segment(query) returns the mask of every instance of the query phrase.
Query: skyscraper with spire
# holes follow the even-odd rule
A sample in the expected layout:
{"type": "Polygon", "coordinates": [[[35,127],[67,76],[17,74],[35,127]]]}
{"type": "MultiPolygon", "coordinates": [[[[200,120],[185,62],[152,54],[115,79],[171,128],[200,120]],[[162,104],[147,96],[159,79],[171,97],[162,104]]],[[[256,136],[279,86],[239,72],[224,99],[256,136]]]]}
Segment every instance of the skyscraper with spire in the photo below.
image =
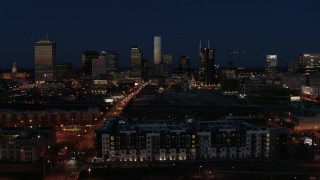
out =
{"type": "Polygon", "coordinates": [[[202,42],[200,39],[199,47],[199,51],[198,66],[198,78],[200,81],[204,81],[204,72],[205,62],[204,57],[201,50],[202,50],[202,42]]]}
{"type": "Polygon", "coordinates": [[[199,51],[199,62],[198,66],[199,80],[203,82],[205,84],[212,84],[214,83],[215,71],[215,54],[214,49],[211,49],[210,46],[210,41],[208,41],[208,47],[206,48],[202,48],[201,42],[200,40],[199,51]]]}

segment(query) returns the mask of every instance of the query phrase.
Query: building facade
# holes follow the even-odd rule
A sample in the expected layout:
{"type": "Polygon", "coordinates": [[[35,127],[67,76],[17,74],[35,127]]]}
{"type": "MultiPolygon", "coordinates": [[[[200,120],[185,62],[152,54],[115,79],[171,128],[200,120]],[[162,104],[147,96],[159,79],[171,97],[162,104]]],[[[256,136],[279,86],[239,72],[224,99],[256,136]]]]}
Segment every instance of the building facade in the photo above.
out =
{"type": "Polygon", "coordinates": [[[48,146],[55,142],[55,128],[50,128],[40,127],[33,125],[27,125],[21,128],[0,128],[0,162],[36,162],[42,157],[44,157],[48,146]]]}
{"type": "Polygon", "coordinates": [[[142,62],[142,80],[146,82],[148,79],[149,68],[148,65],[148,60],[147,59],[143,59],[142,62]]]}
{"type": "Polygon", "coordinates": [[[57,77],[56,68],[56,43],[51,40],[52,39],[46,38],[44,38],[35,43],[35,81],[38,83],[42,83],[46,81],[55,81],[57,77]]]}
{"type": "Polygon", "coordinates": [[[118,69],[119,53],[116,51],[106,51],[105,58],[106,56],[107,62],[107,69],[108,73],[117,71],[118,69]]]}
{"type": "Polygon", "coordinates": [[[187,56],[181,56],[179,60],[179,72],[182,73],[190,73],[191,69],[191,62],[189,57],[187,56]]]}
{"type": "Polygon", "coordinates": [[[137,77],[141,77],[142,73],[142,63],[143,55],[141,49],[138,47],[132,47],[130,52],[131,66],[131,76],[137,77]]]}
{"type": "Polygon", "coordinates": [[[171,77],[172,75],[172,55],[167,54],[163,54],[162,56],[163,72],[161,72],[164,77],[171,77]]]}
{"type": "Polygon", "coordinates": [[[99,57],[99,53],[95,51],[86,51],[82,53],[82,75],[92,76],[92,61],[93,59],[97,59],[99,57]]]}
{"type": "Polygon", "coordinates": [[[162,54],[161,45],[161,36],[154,36],[154,53],[153,51],[154,55],[154,65],[157,65],[161,63],[162,54]]]}
{"type": "Polygon", "coordinates": [[[73,69],[71,61],[70,63],[57,64],[57,79],[60,80],[64,80],[70,78],[72,78],[72,73],[73,69]]]}
{"type": "Polygon", "coordinates": [[[200,54],[199,69],[200,77],[200,81],[202,81],[206,84],[213,84],[215,79],[215,54],[214,49],[206,48],[201,48],[200,54]]]}
{"type": "Polygon", "coordinates": [[[43,126],[51,125],[70,124],[93,124],[97,119],[100,115],[98,108],[90,108],[82,110],[60,110],[56,109],[54,110],[50,109],[41,111],[16,111],[4,110],[0,109],[0,124],[10,126],[21,125],[29,123],[34,123],[39,124],[43,126]]]}
{"type": "Polygon", "coordinates": [[[19,78],[24,79],[29,77],[29,75],[25,72],[18,72],[17,67],[15,62],[14,61],[12,68],[12,72],[10,73],[3,73],[2,76],[3,79],[12,79],[19,78]]]}
{"type": "Polygon", "coordinates": [[[268,55],[266,56],[266,60],[265,73],[268,75],[275,75],[277,72],[278,64],[278,60],[277,55],[268,55]]]}
{"type": "Polygon", "coordinates": [[[304,54],[306,53],[299,55],[299,59],[300,71],[305,73],[306,72],[319,72],[320,70],[320,54],[304,54]]]}
{"type": "Polygon", "coordinates": [[[107,73],[107,59],[101,58],[97,58],[99,59],[92,59],[92,78],[94,78],[99,79],[101,75],[106,75],[107,73]]]}
{"type": "Polygon", "coordinates": [[[96,130],[97,138],[97,153],[106,161],[154,161],[187,160],[214,159],[235,159],[254,158],[263,159],[280,158],[285,153],[286,131],[284,128],[258,128],[250,124],[240,121],[225,120],[221,121],[210,121],[196,122],[193,124],[189,124],[182,122],[178,122],[172,123],[155,121],[131,124],[117,119],[116,116],[108,119],[101,129],[96,130]]]}

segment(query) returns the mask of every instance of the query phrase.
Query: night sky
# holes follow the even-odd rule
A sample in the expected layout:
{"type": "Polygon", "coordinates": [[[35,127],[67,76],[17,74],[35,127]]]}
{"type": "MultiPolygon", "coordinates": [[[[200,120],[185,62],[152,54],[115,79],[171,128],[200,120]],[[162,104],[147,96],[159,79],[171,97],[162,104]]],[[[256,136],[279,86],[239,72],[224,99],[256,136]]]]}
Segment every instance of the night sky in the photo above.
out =
{"type": "Polygon", "coordinates": [[[240,51],[245,53],[234,57],[235,64],[239,66],[263,66],[266,53],[277,53],[282,63],[296,60],[299,53],[306,52],[311,53],[320,52],[320,0],[314,0],[186,0],[182,1],[174,0],[140,0],[134,1],[122,0],[7,0],[0,2],[0,69],[9,68],[15,59],[18,68],[33,68],[34,43],[48,34],[57,44],[57,63],[72,62],[76,68],[81,66],[81,53],[85,50],[118,50],[120,55],[120,66],[128,66],[130,62],[129,54],[131,46],[136,45],[140,46],[149,63],[153,64],[153,35],[162,35],[162,47],[163,53],[168,53],[173,55],[174,66],[178,63],[178,58],[182,55],[190,55],[193,67],[197,65],[197,60],[199,40],[203,42],[202,47],[207,46],[207,40],[210,40],[210,46],[216,49],[216,64],[227,65],[228,58],[225,52],[230,51],[240,51]]]}

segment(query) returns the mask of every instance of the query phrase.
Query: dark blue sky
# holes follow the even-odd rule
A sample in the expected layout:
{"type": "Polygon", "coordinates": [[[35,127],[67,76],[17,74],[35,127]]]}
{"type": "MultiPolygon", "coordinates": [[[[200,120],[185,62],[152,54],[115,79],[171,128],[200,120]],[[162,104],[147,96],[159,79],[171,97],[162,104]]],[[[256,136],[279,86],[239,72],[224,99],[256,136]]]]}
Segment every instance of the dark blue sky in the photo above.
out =
{"type": "Polygon", "coordinates": [[[320,0],[314,0],[188,0],[181,1],[175,0],[143,0],[137,1],[117,0],[35,0],[30,1],[18,0],[0,1],[0,68],[10,68],[14,59],[19,67],[33,68],[33,62],[34,42],[48,34],[57,43],[58,63],[72,61],[75,67],[80,67],[81,57],[81,52],[85,50],[118,50],[120,54],[120,65],[129,65],[129,50],[132,45],[139,45],[142,49],[146,58],[153,63],[153,35],[162,35],[162,52],[172,54],[176,65],[181,54],[190,56],[194,67],[197,63],[199,40],[203,40],[203,46],[207,45],[206,41],[210,40],[211,47],[216,48],[216,59],[218,64],[227,65],[228,57],[223,52],[234,50],[245,51],[246,53],[235,57],[235,64],[241,66],[263,66],[265,55],[269,53],[276,53],[283,61],[296,60],[299,53],[304,52],[320,52],[320,0]]]}

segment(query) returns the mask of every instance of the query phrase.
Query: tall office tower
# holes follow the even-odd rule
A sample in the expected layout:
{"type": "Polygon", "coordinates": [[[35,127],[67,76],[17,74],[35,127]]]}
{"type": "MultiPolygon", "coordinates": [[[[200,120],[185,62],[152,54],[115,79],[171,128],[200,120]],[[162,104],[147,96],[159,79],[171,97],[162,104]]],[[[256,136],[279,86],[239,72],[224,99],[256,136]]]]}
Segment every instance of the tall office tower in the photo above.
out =
{"type": "Polygon", "coordinates": [[[199,52],[198,65],[198,79],[203,82],[204,82],[204,78],[205,64],[204,54],[202,52],[202,45],[200,40],[199,48],[199,52]]]}
{"type": "Polygon", "coordinates": [[[162,56],[162,63],[160,64],[163,64],[163,72],[161,72],[163,76],[167,77],[171,77],[172,75],[172,55],[164,54],[162,56]]]}
{"type": "Polygon", "coordinates": [[[35,82],[38,83],[42,83],[46,81],[52,81],[56,80],[56,43],[51,40],[52,39],[46,38],[44,38],[35,43],[35,82]]]}
{"type": "Polygon", "coordinates": [[[190,66],[191,62],[190,64],[190,58],[187,56],[181,56],[179,60],[179,72],[182,73],[189,73],[191,69],[191,64],[190,66]]]}
{"type": "Polygon", "coordinates": [[[267,55],[266,58],[266,64],[265,71],[267,75],[275,75],[277,72],[278,61],[277,60],[277,55],[267,55]]]}
{"type": "Polygon", "coordinates": [[[109,72],[113,72],[118,70],[118,57],[119,55],[117,51],[106,51],[107,67],[107,71],[109,72]]]}
{"type": "Polygon", "coordinates": [[[92,61],[93,59],[97,59],[99,57],[99,53],[95,51],[86,51],[82,53],[82,74],[85,75],[92,76],[92,61]]]}
{"type": "Polygon", "coordinates": [[[140,77],[141,77],[142,65],[142,60],[143,56],[142,52],[140,48],[135,46],[131,48],[130,56],[131,60],[131,76],[140,77]]]}
{"type": "Polygon", "coordinates": [[[300,71],[304,73],[305,72],[320,72],[320,54],[301,54],[299,57],[299,59],[300,71]]]}
{"type": "Polygon", "coordinates": [[[93,59],[92,62],[92,78],[99,79],[100,79],[100,76],[103,75],[107,74],[107,60],[103,58],[99,58],[97,59],[93,59]]]}
{"type": "Polygon", "coordinates": [[[214,66],[215,62],[215,57],[214,49],[206,48],[201,48],[200,57],[202,57],[204,61],[204,81],[202,81],[206,84],[213,84],[214,82],[215,70],[214,66]]]}
{"type": "Polygon", "coordinates": [[[161,63],[161,53],[162,55],[161,46],[161,36],[154,36],[154,65],[157,65],[161,63]]]}

